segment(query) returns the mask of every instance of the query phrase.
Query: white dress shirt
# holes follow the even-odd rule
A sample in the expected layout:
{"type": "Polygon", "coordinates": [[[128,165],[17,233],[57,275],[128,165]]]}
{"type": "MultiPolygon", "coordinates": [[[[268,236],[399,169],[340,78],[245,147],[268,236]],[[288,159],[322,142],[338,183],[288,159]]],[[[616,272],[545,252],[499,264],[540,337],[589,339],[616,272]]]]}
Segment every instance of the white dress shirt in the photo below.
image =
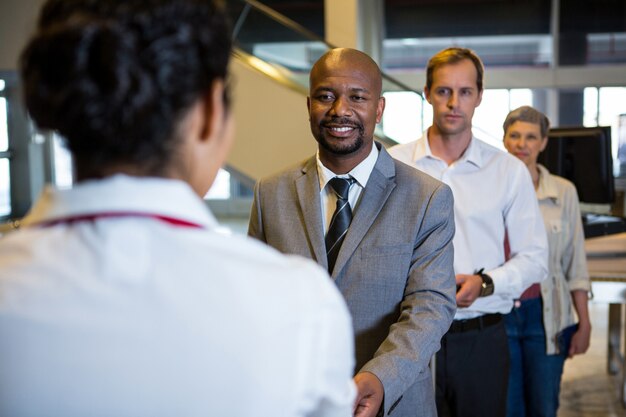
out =
{"type": "Polygon", "coordinates": [[[327,232],[333,215],[336,208],[337,198],[336,193],[332,192],[327,185],[330,180],[335,177],[347,178],[352,177],[357,181],[349,188],[348,201],[353,214],[355,210],[362,192],[366,185],[377,161],[379,151],[376,145],[374,144],[371,151],[368,156],[348,173],[343,175],[337,175],[325,166],[324,166],[319,157],[319,151],[316,156],[317,167],[320,189],[321,211],[324,222],[324,231],[327,232]]]}
{"type": "Polygon", "coordinates": [[[543,319],[546,336],[546,342],[547,354],[558,354],[556,340],[559,332],[576,322],[574,314],[571,292],[575,290],[591,291],[591,284],[587,267],[584,238],[577,192],[573,184],[566,179],[550,174],[546,168],[539,165],[539,184],[536,194],[547,233],[549,245],[549,277],[541,283],[541,291],[543,310],[543,319]]]}
{"type": "Polygon", "coordinates": [[[344,300],[324,270],[311,261],[282,254],[250,238],[221,234],[211,213],[186,183],[174,180],[120,176],[81,183],[69,191],[46,190],[24,222],[23,228],[0,239],[0,416],[136,416],[351,416],[355,390],[352,380],[354,361],[352,325],[344,300]]]}
{"type": "Polygon", "coordinates": [[[388,152],[395,158],[417,168],[450,186],[454,196],[456,233],[453,241],[455,254],[454,259],[455,274],[473,274],[484,267],[484,272],[492,277],[494,284],[494,295],[478,298],[469,308],[459,308],[454,319],[466,319],[489,313],[507,313],[512,309],[514,299],[533,283],[542,281],[546,277],[548,252],[546,235],[530,175],[525,165],[516,158],[473,137],[463,155],[450,165],[431,153],[426,133],[416,141],[392,147],[388,152]],[[511,251],[511,258],[505,262],[504,243],[507,232],[511,251]]]}

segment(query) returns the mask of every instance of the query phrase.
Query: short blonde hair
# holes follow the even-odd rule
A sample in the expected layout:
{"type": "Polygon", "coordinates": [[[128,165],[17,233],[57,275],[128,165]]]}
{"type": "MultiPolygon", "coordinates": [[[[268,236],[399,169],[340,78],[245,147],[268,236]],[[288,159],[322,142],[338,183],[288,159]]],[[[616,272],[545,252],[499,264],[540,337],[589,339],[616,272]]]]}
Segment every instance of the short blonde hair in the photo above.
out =
{"type": "Polygon", "coordinates": [[[435,70],[443,66],[457,63],[465,59],[471,60],[477,70],[477,79],[476,81],[479,92],[483,90],[484,65],[478,55],[472,50],[467,48],[451,47],[438,52],[429,61],[427,66],[426,83],[427,88],[430,89],[433,83],[433,74],[435,70]]]}

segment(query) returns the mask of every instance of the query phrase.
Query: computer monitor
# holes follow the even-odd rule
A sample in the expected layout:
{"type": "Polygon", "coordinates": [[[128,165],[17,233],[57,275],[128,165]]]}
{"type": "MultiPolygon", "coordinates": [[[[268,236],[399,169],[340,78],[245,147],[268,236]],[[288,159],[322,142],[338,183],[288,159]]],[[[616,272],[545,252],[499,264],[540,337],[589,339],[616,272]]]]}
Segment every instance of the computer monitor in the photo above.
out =
{"type": "Polygon", "coordinates": [[[546,148],[539,156],[538,162],[545,166],[552,173],[565,178],[573,182],[577,190],[581,203],[612,204],[615,198],[611,145],[611,132],[610,127],[564,127],[550,129],[546,148]]]}

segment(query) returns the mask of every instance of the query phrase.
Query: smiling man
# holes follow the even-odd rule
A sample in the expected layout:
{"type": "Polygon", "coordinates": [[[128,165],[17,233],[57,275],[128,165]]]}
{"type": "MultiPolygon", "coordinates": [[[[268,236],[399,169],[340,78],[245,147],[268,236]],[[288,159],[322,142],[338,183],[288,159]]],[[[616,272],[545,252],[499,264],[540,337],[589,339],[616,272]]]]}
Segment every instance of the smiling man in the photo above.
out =
{"type": "Polygon", "coordinates": [[[248,233],[285,253],[298,254],[315,260],[326,267],[346,300],[352,316],[355,335],[356,365],[354,381],[357,387],[355,415],[436,416],[433,386],[428,364],[433,354],[438,350],[441,337],[449,327],[455,311],[455,284],[452,266],[454,225],[452,195],[448,186],[402,163],[394,161],[373,138],[375,126],[382,118],[385,102],[381,94],[382,83],[380,69],[367,54],[351,49],[333,49],[322,56],[313,67],[310,77],[310,95],[307,100],[312,133],[318,143],[318,154],[289,169],[257,184],[248,233]]]}
{"type": "Polygon", "coordinates": [[[458,291],[456,297],[458,309],[453,323],[442,342],[442,348],[436,355],[436,385],[437,405],[440,417],[501,417],[505,415],[508,376],[508,342],[501,314],[510,312],[514,302],[528,286],[544,279],[547,273],[547,239],[530,176],[525,166],[514,157],[475,138],[472,133],[472,116],[481,102],[483,93],[483,63],[473,51],[463,48],[448,48],[434,55],[428,63],[424,93],[433,110],[433,123],[419,140],[390,148],[391,155],[446,183],[451,187],[455,200],[454,266],[458,291]]]}

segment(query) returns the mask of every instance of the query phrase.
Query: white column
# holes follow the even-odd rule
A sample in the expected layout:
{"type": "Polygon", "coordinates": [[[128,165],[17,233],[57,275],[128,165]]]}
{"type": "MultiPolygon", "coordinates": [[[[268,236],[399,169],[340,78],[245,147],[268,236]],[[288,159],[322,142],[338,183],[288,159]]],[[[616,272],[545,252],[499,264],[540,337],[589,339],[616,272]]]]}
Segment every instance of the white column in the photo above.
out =
{"type": "Polygon", "coordinates": [[[383,0],[325,0],[325,25],[326,41],[338,47],[348,47],[358,49],[366,53],[379,63],[382,55],[382,42],[384,35],[384,9],[383,0]]]}
{"type": "Polygon", "coordinates": [[[383,49],[383,42],[385,35],[384,0],[360,0],[359,16],[359,33],[360,49],[368,54],[382,67],[383,49]]]}
{"type": "MultiPolygon", "coordinates": [[[[560,65],[559,59],[560,49],[559,45],[560,41],[560,0],[552,0],[551,5],[551,15],[550,30],[552,38],[552,44],[553,54],[552,61],[550,66],[554,74],[560,65]]],[[[559,96],[559,92],[557,88],[553,87],[553,88],[548,89],[547,100],[547,115],[550,121],[551,126],[559,126],[559,108],[560,104],[559,96]]]]}

